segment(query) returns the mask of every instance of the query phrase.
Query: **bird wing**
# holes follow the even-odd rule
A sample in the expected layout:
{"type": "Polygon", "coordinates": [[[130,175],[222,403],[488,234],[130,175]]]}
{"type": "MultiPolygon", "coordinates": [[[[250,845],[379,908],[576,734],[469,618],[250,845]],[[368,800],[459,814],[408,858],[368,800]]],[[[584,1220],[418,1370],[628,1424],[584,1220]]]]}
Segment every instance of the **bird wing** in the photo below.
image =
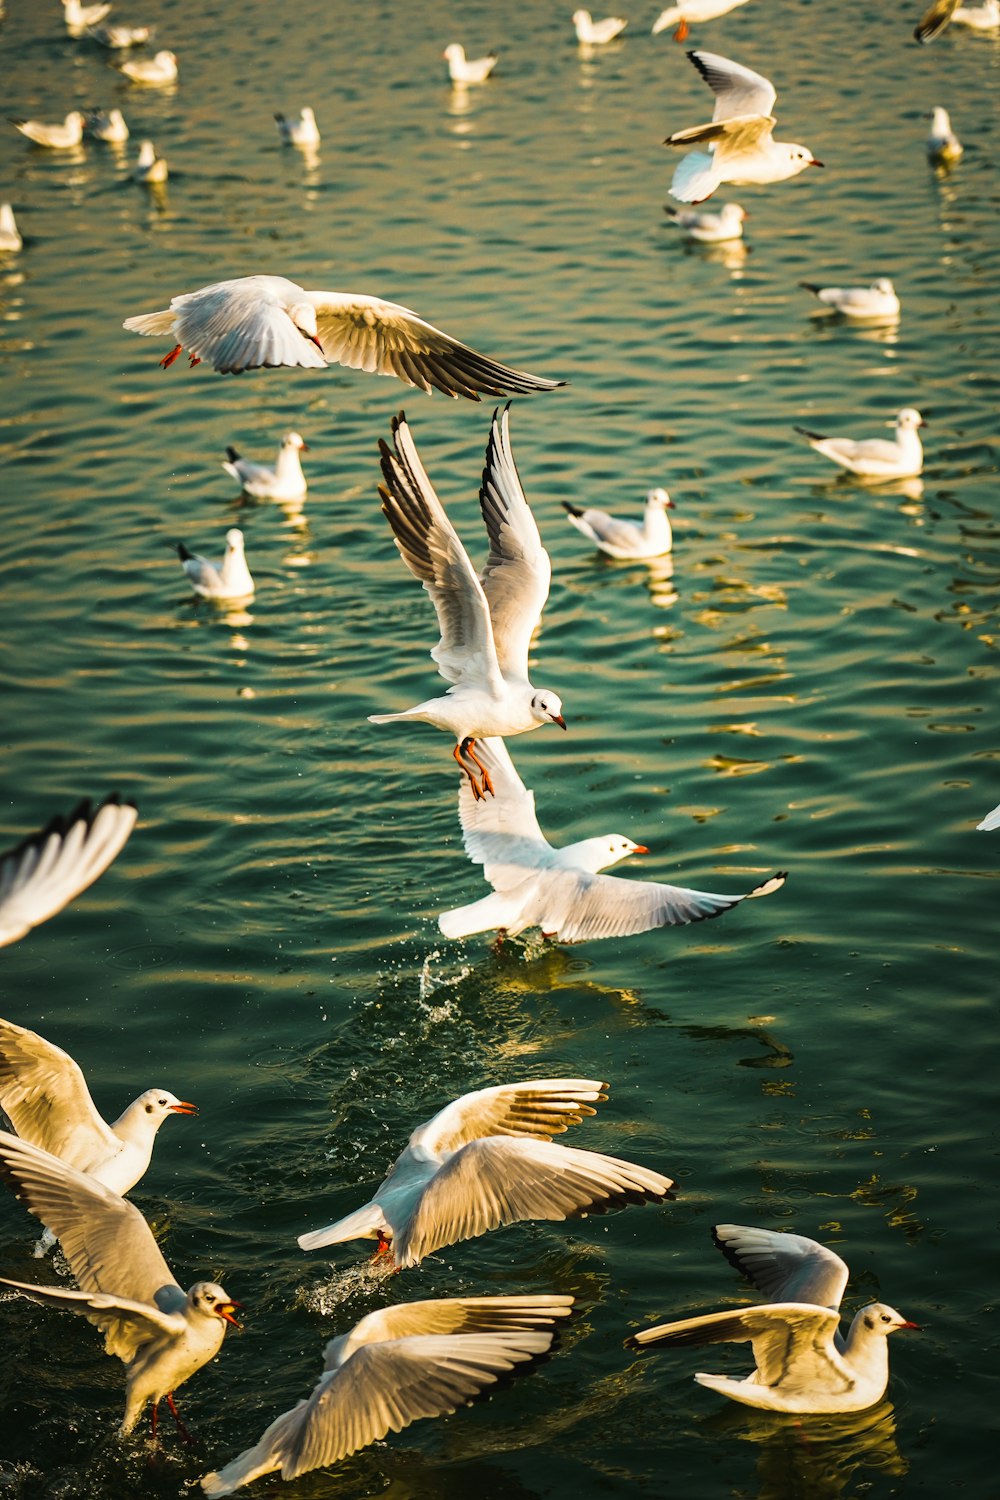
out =
{"type": "Polygon", "coordinates": [[[464,547],[433,488],[419,458],[403,411],[392,421],[393,450],[380,440],[381,463],[385,484],[379,487],[383,512],[391,525],[399,552],[412,574],[422,582],[437,612],[441,639],[430,653],[444,679],[455,684],[467,678],[479,684],[485,681],[496,695],[504,690],[486,596],[464,547]]]}
{"type": "MultiPolygon", "coordinates": [[[[642,528],[634,522],[614,517],[608,513],[597,509],[587,509],[578,517],[570,515],[571,522],[582,522],[594,541],[627,554],[644,540],[642,528]]],[[[679,214],[674,216],[682,220],[687,215],[679,214]]]]}
{"type": "Polygon", "coordinates": [[[534,1080],[523,1083],[501,1085],[469,1093],[450,1103],[412,1133],[409,1142],[409,1150],[437,1156],[458,1150],[468,1143],[485,1137],[516,1136],[546,1140],[597,1113],[592,1104],[606,1101],[608,1084],[591,1080],[562,1078],[534,1080]]]}
{"type": "Polygon", "coordinates": [[[397,1266],[413,1265],[437,1249],[479,1235],[502,1225],[529,1219],[560,1220],[599,1212],[631,1202],[659,1201],[670,1193],[671,1180],[630,1163],[596,1153],[564,1147],[545,1140],[494,1138],[475,1140],[460,1149],[439,1169],[393,1237],[393,1252],[397,1266]]]}
{"type": "Polygon", "coordinates": [[[302,294],[316,309],[318,335],[327,360],[354,369],[394,377],[427,392],[436,389],[447,395],[479,401],[481,393],[499,397],[553,389],[566,382],[543,379],[509,367],[480,354],[423,320],[408,308],[372,296],[342,292],[311,291],[302,294]]]}
{"type": "Polygon", "coordinates": [[[808,1304],[784,1302],[708,1314],[650,1328],[628,1338],[629,1347],[644,1347],[652,1345],[695,1346],[725,1342],[751,1342],[761,1384],[789,1393],[801,1389],[850,1390],[856,1379],[833,1342],[841,1321],[838,1312],[808,1304]]]}
{"type": "MultiPolygon", "coordinates": [[[[1000,826],[1000,806],[998,806],[983,819],[977,826],[977,831],[991,831],[1000,826]]],[[[484,742],[477,742],[477,753],[479,753],[479,747],[484,742]]]]}
{"type": "Polygon", "coordinates": [[[914,30],[914,37],[920,44],[925,44],[933,40],[947,27],[960,3],[960,0],[933,0],[933,2],[923,15],[914,30]]]}
{"type": "Polygon", "coordinates": [[[421,1335],[489,1333],[531,1329],[550,1325],[555,1318],[568,1315],[574,1303],[574,1296],[555,1294],[437,1299],[397,1304],[376,1310],[360,1319],[346,1339],[332,1340],[327,1352],[335,1358],[346,1341],[352,1349],[367,1344],[421,1335]]]}
{"type": "Polygon", "coordinates": [[[476,756],[489,773],[494,787],[495,796],[475,798],[467,777],[462,777],[459,790],[459,813],[465,849],[471,861],[484,866],[484,877],[498,890],[505,890],[520,883],[527,873],[547,864],[553,852],[538,824],[533,793],[525,787],[516,771],[503,738],[488,737],[476,741],[476,756]]]}
{"type": "Polygon", "coordinates": [[[671,146],[685,146],[700,142],[712,142],[720,163],[723,159],[729,162],[744,155],[754,155],[771,136],[775,122],[771,115],[744,115],[725,119],[675,132],[664,143],[671,146]]]}
{"type": "Polygon", "coordinates": [[[122,1143],[96,1110],[81,1070],[71,1056],[36,1033],[5,1020],[0,1020],[0,1106],[19,1136],[82,1171],[91,1164],[118,1151],[122,1143]]]}
{"type": "MultiPolygon", "coordinates": [[[[176,1313],[164,1312],[154,1306],[105,1293],[81,1291],[68,1288],[40,1286],[0,1277],[0,1285],[11,1287],[39,1304],[82,1313],[91,1322],[105,1331],[111,1323],[121,1325],[134,1339],[134,1347],[159,1333],[178,1334],[183,1330],[184,1322],[176,1313]]],[[[128,1362],[132,1353],[120,1353],[119,1357],[128,1362]]]]}
{"type": "Polygon", "coordinates": [[[495,647],[500,668],[505,676],[527,680],[529,647],[548,596],[552,565],[540,537],[535,519],[524,495],[510,445],[508,404],[498,419],[498,412],[494,412],[480,491],[480,506],[490,539],[490,553],[480,579],[490,610],[495,647]]]}
{"type": "Polygon", "coordinates": [[[776,1301],[814,1304],[838,1310],[848,1282],[849,1268],[835,1252],[813,1240],[796,1234],[729,1224],[719,1224],[712,1229],[713,1241],[729,1262],[765,1296],[776,1301]]]}
{"type": "Polygon", "coordinates": [[[713,120],[719,122],[741,116],[771,116],[776,102],[776,89],[767,78],[735,62],[713,53],[701,50],[688,51],[689,59],[716,96],[713,120]]]}
{"type": "Polygon", "coordinates": [[[138,817],[135,805],[112,795],[94,812],[86,800],[67,818],[55,818],[48,826],[0,856],[0,946],[9,944],[59,911],[98,878],[124,846],[138,817]]]}
{"type": "Polygon", "coordinates": [[[196,358],[210,363],[216,371],[229,374],[260,367],[293,366],[324,369],[328,361],[294,324],[287,308],[307,299],[307,294],[287,279],[263,275],[239,278],[219,283],[173,298],[168,311],[130,317],[122,326],[143,335],[170,335],[196,358]]]}

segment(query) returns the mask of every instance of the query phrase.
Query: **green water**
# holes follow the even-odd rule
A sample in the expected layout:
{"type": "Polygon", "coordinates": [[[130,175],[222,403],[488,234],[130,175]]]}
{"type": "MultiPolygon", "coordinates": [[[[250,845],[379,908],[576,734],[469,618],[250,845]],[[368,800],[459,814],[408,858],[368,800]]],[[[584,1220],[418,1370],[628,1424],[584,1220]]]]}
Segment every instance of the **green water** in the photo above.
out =
{"type": "MultiPolygon", "coordinates": [[[[781,129],[828,164],[788,185],[732,193],[750,209],[746,257],[687,249],[661,213],[673,162],[662,137],[705,116],[709,95],[676,46],[636,9],[623,43],[588,60],[578,54],[565,6],[147,2],[121,19],[154,22],[181,64],[176,91],[137,91],[120,82],[97,47],[65,37],[58,7],[12,0],[0,33],[7,112],[56,120],[74,105],[122,106],[136,141],[150,134],[173,174],[159,200],[135,185],[108,146],[61,157],[0,133],[0,196],[13,201],[27,248],[0,265],[4,480],[0,657],[4,845],[88,795],[115,788],[138,799],[141,822],[117,864],[68,912],[0,955],[1,1013],[59,1042],[79,1060],[106,1115],[153,1083],[199,1102],[201,1119],[169,1122],[136,1197],[182,1283],[210,1273],[246,1305],[246,1331],[180,1393],[198,1447],[116,1440],[123,1377],[85,1321],[4,1300],[0,1492],[18,1500],[180,1495],[313,1385],[325,1340],[386,1299],[551,1289],[577,1293],[581,1307],[555,1359],[487,1404],[403,1435],[277,1493],[407,1500],[652,1494],[770,1500],[995,1494],[994,1226],[996,838],[974,826],[1000,799],[996,698],[1000,548],[996,523],[998,41],[953,29],[926,50],[908,41],[919,6],[756,0],[693,38],[775,78],[781,129]],[[155,363],[166,347],[124,335],[120,320],[210,281],[258,271],[396,298],[487,352],[572,386],[513,406],[512,444],[555,571],[533,676],[562,694],[571,732],[527,735],[511,748],[554,841],[620,830],[654,851],[632,874],[736,892],[785,867],[787,888],[710,924],[566,950],[442,942],[435,916],[486,892],[460,847],[449,742],[431,729],[373,728],[365,719],[436,692],[429,602],[400,564],[376,498],[378,440],[403,404],[427,467],[478,560],[485,550],[475,502],[490,412],[350,372],[263,372],[234,379],[155,363]],[[578,1223],[521,1225],[447,1250],[386,1285],[367,1270],[362,1246],[304,1257],[294,1237],[359,1205],[416,1123],[465,1089],[560,1073],[609,1079],[611,1100],[572,1140],[675,1175],[677,1202],[578,1223]],[[793,1229],[835,1244],[852,1266],[849,1311],[877,1293],[926,1329],[894,1340],[888,1401],[851,1421],[792,1424],[734,1408],[692,1382],[698,1351],[637,1356],[621,1348],[631,1328],[748,1296],[707,1236],[718,1219],[793,1229]],[[923,486],[866,488],[845,481],[793,436],[792,423],[871,436],[905,403],[929,417],[923,486]],[[666,484],[677,504],[673,573],[597,560],[565,522],[561,499],[635,513],[651,485],[666,484]],[[219,464],[229,442],[263,459],[289,426],[307,437],[310,492],[300,516],[240,504],[219,464]],[[230,524],[242,525],[259,592],[243,615],[193,605],[165,539],[216,555],[230,524]],[[799,279],[848,284],[890,274],[904,302],[898,331],[873,334],[818,320],[799,279]],[[455,100],[439,54],[450,39],[503,53],[489,87],[455,100]],[[945,180],[927,168],[924,111],[947,104],[967,156],[945,180]],[[314,105],[324,140],[314,165],[279,147],[270,114],[314,105]]],[[[10,1198],[0,1201],[0,1270],[32,1280],[34,1226],[10,1198]]],[[[747,1369],[746,1350],[718,1351],[709,1368],[747,1369]]]]}

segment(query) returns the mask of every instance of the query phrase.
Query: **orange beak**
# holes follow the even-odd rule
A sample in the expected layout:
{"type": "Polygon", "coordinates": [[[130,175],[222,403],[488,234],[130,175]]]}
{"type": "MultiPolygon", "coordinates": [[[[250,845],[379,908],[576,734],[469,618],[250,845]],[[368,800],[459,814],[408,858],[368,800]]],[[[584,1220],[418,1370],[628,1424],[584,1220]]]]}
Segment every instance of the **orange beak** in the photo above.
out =
{"type": "Polygon", "coordinates": [[[825,164],[823,162],[816,159],[810,159],[810,161],[806,164],[814,167],[823,168],[825,164]]]}
{"type": "Polygon", "coordinates": [[[186,1115],[197,1115],[199,1111],[196,1105],[187,1101],[180,1101],[173,1105],[169,1106],[170,1111],[186,1115]]]}
{"type": "Polygon", "coordinates": [[[217,1304],[216,1311],[219,1317],[237,1329],[242,1331],[242,1326],[236,1319],[233,1314],[236,1309],[242,1308],[242,1304],[236,1301],[232,1301],[225,1303],[217,1304]]]}
{"type": "Polygon", "coordinates": [[[562,730],[567,731],[567,726],[566,721],[562,715],[552,716],[552,721],[559,726],[562,730]]]}
{"type": "Polygon", "coordinates": [[[650,851],[647,846],[639,845],[635,845],[631,851],[632,854],[637,855],[642,855],[649,854],[650,851]]]}

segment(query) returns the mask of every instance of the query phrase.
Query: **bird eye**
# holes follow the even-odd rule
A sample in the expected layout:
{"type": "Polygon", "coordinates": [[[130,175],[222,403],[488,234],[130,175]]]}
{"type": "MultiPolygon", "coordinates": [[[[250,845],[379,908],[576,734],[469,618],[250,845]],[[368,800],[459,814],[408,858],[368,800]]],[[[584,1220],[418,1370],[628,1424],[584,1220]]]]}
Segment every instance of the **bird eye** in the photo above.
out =
{"type": "Polygon", "coordinates": [[[888,1315],[883,1314],[882,1319],[883,1323],[887,1323],[891,1321],[888,1315]]]}

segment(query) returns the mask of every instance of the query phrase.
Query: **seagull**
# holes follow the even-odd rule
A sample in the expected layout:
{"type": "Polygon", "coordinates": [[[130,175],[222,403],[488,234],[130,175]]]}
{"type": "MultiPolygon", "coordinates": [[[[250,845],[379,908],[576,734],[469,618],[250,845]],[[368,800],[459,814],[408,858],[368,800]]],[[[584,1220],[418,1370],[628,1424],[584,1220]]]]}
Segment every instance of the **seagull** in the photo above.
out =
{"type": "Polygon", "coordinates": [[[112,794],[94,811],[89,801],[83,801],[68,818],[54,818],[46,827],[0,855],[0,946],[10,944],[63,909],[102,874],[117,856],[131,833],[137,817],[136,805],[112,794]]]}
{"type": "Polygon", "coordinates": [[[64,19],[68,29],[72,35],[81,35],[90,28],[100,23],[112,9],[111,3],[101,3],[90,5],[81,4],[79,0],[62,0],[64,12],[64,19]]]}
{"type": "Polygon", "coordinates": [[[743,238],[743,222],[750,216],[740,205],[731,202],[723,205],[719,212],[688,210],[676,210],[669,205],[663,205],[667,214],[692,240],[708,244],[723,243],[743,238]]]}
{"type": "Polygon", "coordinates": [[[220,373],[239,373],[250,368],[285,366],[322,369],[331,363],[395,378],[425,391],[436,389],[447,395],[478,401],[481,393],[499,396],[550,390],[564,384],[517,371],[472,350],[402,306],[367,295],[339,292],[307,291],[283,277],[256,275],[217,283],[173,298],[168,310],[127,318],[122,327],[146,336],[172,336],[179,342],[160,363],[167,368],[185,348],[195,364],[205,359],[220,373]]]}
{"type": "Polygon", "coordinates": [[[463,46],[458,43],[452,43],[444,50],[443,57],[448,63],[450,80],[454,85],[459,86],[482,84],[489,78],[499,58],[495,55],[490,54],[477,59],[468,59],[463,46]]]}
{"type": "Polygon", "coordinates": [[[468,778],[474,797],[493,791],[490,778],[474,752],[477,737],[521,734],[551,722],[566,730],[560,699],[552,691],[535,689],[528,677],[529,645],[548,596],[552,568],[520,483],[510,446],[509,407],[494,413],[479,498],[491,548],[482,574],[477,577],[467,553],[425,473],[402,412],[392,422],[394,453],[383,440],[380,444],[385,485],[379,487],[383,511],[391,525],[400,554],[412,574],[423,583],[437,614],[441,637],[431,653],[441,676],[451,684],[446,693],[399,713],[368,716],[372,724],[420,720],[456,735],[455,760],[468,778]]]}
{"type": "Polygon", "coordinates": [[[647,493],[644,517],[641,523],[618,519],[599,509],[581,509],[568,502],[562,502],[571,524],[607,555],[620,560],[632,560],[663,556],[672,550],[672,530],[666,511],[675,507],[665,488],[654,488],[647,493]]]}
{"type": "Polygon", "coordinates": [[[146,140],[140,143],[139,155],[132,173],[133,180],[140,183],[151,184],[160,184],[166,181],[169,174],[166,160],[158,156],[152,141],[146,140]]]}
{"type": "Polygon", "coordinates": [[[964,148],[952,128],[948,111],[939,105],[933,108],[931,128],[926,143],[927,154],[931,160],[947,165],[957,162],[964,153],[964,148]]]}
{"type": "Polygon", "coordinates": [[[254,595],[255,585],[245,560],[243,531],[232,527],[226,534],[226,551],[223,561],[218,568],[201,556],[191,552],[182,542],[175,545],[186,576],[194,592],[202,598],[224,601],[247,599],[254,595]]]}
{"type": "Polygon", "coordinates": [[[912,33],[919,43],[925,44],[933,40],[949,25],[959,5],[959,0],[933,0],[912,33]]]}
{"type": "Polygon", "coordinates": [[[993,831],[1000,826],[1000,806],[998,806],[983,819],[977,826],[977,831],[993,831]]]}
{"type": "Polygon", "coordinates": [[[811,292],[825,305],[848,320],[881,321],[895,320],[900,314],[900,302],[890,279],[883,277],[873,282],[870,287],[824,287],[808,282],[799,282],[802,288],[811,292]]]}
{"type": "Polygon", "coordinates": [[[411,1267],[436,1250],[511,1223],[527,1220],[561,1220],[600,1212],[631,1202],[662,1201],[673,1186],[671,1179],[616,1158],[554,1144],[550,1138],[596,1112],[592,1104],[605,1101],[607,1084],[581,1079],[546,1079],[493,1087],[465,1094],[418,1127],[369,1204],[327,1227],[301,1235],[297,1242],[304,1251],[355,1239],[377,1239],[377,1255],[392,1253],[395,1268],[411,1267]]]}
{"type": "Polygon", "coordinates": [[[736,1307],[647,1329],[625,1340],[627,1347],[641,1348],[665,1343],[678,1346],[750,1342],[756,1369],[743,1379],[698,1373],[694,1380],[746,1406],[791,1413],[824,1414],[861,1411],[879,1402],[887,1387],[889,1374],[887,1336],[901,1329],[919,1329],[886,1304],[875,1302],[857,1312],[845,1339],[840,1330],[840,1307],[849,1276],[848,1266],[830,1249],[802,1235],[720,1223],[712,1229],[713,1240],[726,1258],[772,1302],[756,1306],[736,1307]]]}
{"type": "Polygon", "coordinates": [[[683,158],[675,172],[670,189],[671,195],[683,202],[703,202],[723,183],[764,185],[794,177],[809,166],[822,167],[807,148],[797,144],[778,142],[772,138],[776,89],[765,77],[719,55],[703,51],[690,51],[688,57],[716,95],[713,123],[676,132],[667,138],[665,145],[679,146],[708,141],[708,152],[692,152],[683,158]]]}
{"type": "Polygon", "coordinates": [[[80,111],[74,110],[67,114],[62,124],[48,124],[39,121],[16,119],[12,120],[18,130],[35,144],[49,149],[64,150],[77,148],[81,141],[85,116],[80,111]]]}
{"type": "Polygon", "coordinates": [[[11,203],[0,203],[0,252],[11,253],[19,251],[24,247],[22,237],[17,227],[11,203]]]}
{"type": "Polygon", "coordinates": [[[569,1315],[575,1299],[569,1295],[541,1294],[529,1296],[427,1300],[378,1309],[366,1315],[348,1333],[332,1339],[326,1346],[323,1373],[309,1397],[274,1420],[254,1447],[200,1481],[208,1496],[225,1496],[267,1474],[280,1470],[282,1479],[291,1480],[315,1469],[333,1464],[421,1418],[446,1415],[493,1389],[499,1379],[519,1366],[527,1369],[551,1348],[555,1320],[569,1315]]]}
{"type": "Polygon", "coordinates": [[[307,106],[302,109],[298,118],[289,120],[283,113],[275,113],[274,118],[276,122],[283,142],[299,146],[317,146],[321,140],[313,109],[307,106]]]}
{"type": "Polygon", "coordinates": [[[886,424],[895,427],[895,439],[891,441],[883,439],[852,440],[826,437],[799,426],[793,430],[805,437],[814,450],[859,477],[877,481],[916,476],[922,472],[923,456],[918,429],[927,424],[918,410],[907,407],[899,411],[894,423],[886,424]]]}
{"type": "Polygon", "coordinates": [[[156,87],[169,86],[176,82],[178,75],[177,61],[174,52],[167,50],[161,50],[152,58],[127,59],[119,65],[119,70],[133,82],[143,85],[156,87]]]}
{"type": "Polygon", "coordinates": [[[609,17],[595,21],[586,9],[577,9],[573,14],[572,19],[578,41],[583,46],[605,45],[619,36],[627,26],[627,19],[616,17],[609,17]]]}
{"type": "Polygon", "coordinates": [[[691,26],[716,19],[747,2],[747,0],[682,0],[681,4],[664,9],[652,26],[652,34],[656,35],[672,26],[676,26],[673,39],[679,43],[686,40],[691,26]]]}
{"type": "Polygon", "coordinates": [[[183,1434],[172,1393],[219,1352],[227,1324],[240,1328],[233,1312],[239,1307],[218,1284],[201,1280],[185,1292],[174,1279],[140,1211],[109,1188],[31,1144],[0,1131],[0,1171],[24,1206],[56,1235],[80,1290],[41,1286],[0,1278],[1,1283],[42,1304],[82,1313],[105,1334],[105,1351],[120,1358],[126,1366],[126,1407],[119,1435],[132,1432],[147,1402],[153,1402],[153,1433],[155,1437],[158,1404],[164,1397],[183,1434]]]}
{"type": "Polygon", "coordinates": [[[85,128],[88,135],[110,144],[122,144],[129,139],[130,133],[121,111],[116,108],[106,113],[95,111],[89,113],[85,122],[85,128]]]}
{"type": "Polygon", "coordinates": [[[448,939],[491,930],[513,936],[530,927],[539,927],[545,936],[563,944],[638,933],[666,926],[683,925],[721,915],[744,900],[771,894],[785,884],[786,872],[779,873],[744,895],[721,895],[659,883],[626,880],[597,873],[629,856],[647,854],[648,849],[619,834],[608,834],[556,848],[547,842],[537,820],[533,795],[522,782],[501,739],[479,741],[478,754],[494,785],[495,797],[488,802],[476,800],[463,782],[459,794],[459,811],[466,851],[473,862],[484,866],[484,875],[495,891],[473,904],[442,913],[438,926],[448,939]]]}
{"type": "Polygon", "coordinates": [[[221,466],[241,487],[243,493],[257,499],[296,500],[306,495],[307,485],[298,454],[308,450],[308,446],[297,432],[289,431],[284,435],[274,469],[242,458],[233,446],[227,447],[227,461],[221,466]]]}
{"type": "Polygon", "coordinates": [[[145,26],[134,27],[122,24],[115,24],[103,22],[88,29],[87,35],[96,42],[111,50],[121,50],[146,43],[152,35],[152,28],[145,26]]]}
{"type": "Polygon", "coordinates": [[[951,18],[954,25],[962,25],[975,30],[992,30],[1000,28],[1000,0],[986,0],[978,6],[959,6],[953,13],[951,18]]]}

